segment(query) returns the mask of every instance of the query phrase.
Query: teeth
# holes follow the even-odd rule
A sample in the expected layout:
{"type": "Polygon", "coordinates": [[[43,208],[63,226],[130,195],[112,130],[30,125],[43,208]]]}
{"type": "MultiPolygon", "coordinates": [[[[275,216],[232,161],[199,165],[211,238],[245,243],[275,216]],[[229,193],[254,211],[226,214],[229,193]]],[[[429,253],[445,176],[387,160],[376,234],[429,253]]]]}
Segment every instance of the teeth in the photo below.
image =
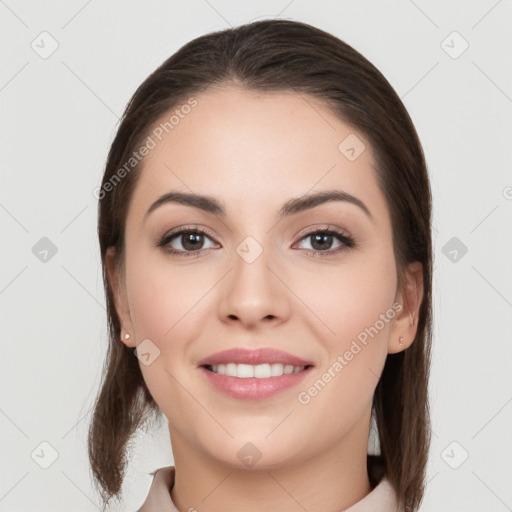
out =
{"type": "Polygon", "coordinates": [[[241,378],[267,378],[279,376],[286,374],[297,373],[303,370],[306,367],[295,367],[292,365],[284,365],[280,363],[254,365],[230,363],[214,365],[210,367],[213,372],[223,375],[241,378]]]}

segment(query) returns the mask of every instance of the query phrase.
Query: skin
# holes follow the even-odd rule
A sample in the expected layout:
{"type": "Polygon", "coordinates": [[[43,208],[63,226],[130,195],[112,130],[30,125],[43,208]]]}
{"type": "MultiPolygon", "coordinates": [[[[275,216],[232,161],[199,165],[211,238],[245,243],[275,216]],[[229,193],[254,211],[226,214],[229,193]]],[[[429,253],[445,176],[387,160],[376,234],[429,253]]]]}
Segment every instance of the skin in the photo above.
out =
{"type": "MultiPolygon", "coordinates": [[[[177,475],[171,495],[180,512],[193,507],[202,511],[311,510],[338,511],[356,503],[371,491],[366,463],[372,397],[388,353],[406,349],[414,338],[423,291],[420,263],[409,265],[405,290],[398,290],[389,208],[376,180],[375,162],[369,142],[313,98],[287,93],[254,93],[234,85],[224,85],[195,96],[199,104],[145,157],[143,170],[132,197],[126,222],[124,267],[115,268],[112,249],[108,251],[108,269],[123,330],[131,335],[124,343],[132,348],[149,338],[161,354],[149,365],[139,364],[148,388],[167,419],[177,475]],[[243,401],[223,395],[211,387],[196,366],[200,358],[233,347],[275,347],[314,362],[314,371],[296,387],[263,401],[243,401]],[[396,301],[404,307],[308,404],[299,403],[297,395],[318,380],[366,327],[372,326],[396,301]],[[329,202],[278,221],[276,214],[284,202],[311,192],[340,189],[362,200],[371,213],[371,219],[358,206],[342,201],[329,202]],[[178,227],[203,227],[209,231],[198,257],[173,256],[156,246],[161,237],[178,227]],[[170,190],[210,195],[220,200],[228,211],[225,218],[188,206],[168,203],[158,208],[144,220],[145,213],[155,200],[170,190]],[[333,253],[343,243],[335,238],[314,257],[306,251],[314,246],[310,234],[329,226],[339,228],[356,239],[356,247],[333,253]],[[356,134],[367,148],[355,161],[349,161],[337,148],[349,134],[356,134]],[[263,253],[249,265],[235,250],[248,235],[261,245],[263,253]],[[250,441],[262,455],[250,469],[236,454],[250,441]],[[399,346],[399,336],[407,342],[399,346]]],[[[187,239],[182,236],[169,243],[175,250],[186,250],[187,239]]]]}

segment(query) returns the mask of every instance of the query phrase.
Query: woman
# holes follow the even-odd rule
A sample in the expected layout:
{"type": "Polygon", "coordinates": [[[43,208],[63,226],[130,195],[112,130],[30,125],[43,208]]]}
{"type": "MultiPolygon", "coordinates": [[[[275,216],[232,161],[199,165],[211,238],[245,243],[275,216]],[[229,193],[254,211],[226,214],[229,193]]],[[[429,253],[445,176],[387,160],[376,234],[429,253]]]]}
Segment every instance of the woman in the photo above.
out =
{"type": "Polygon", "coordinates": [[[431,194],[424,156],[414,126],[398,96],[380,72],[359,53],[332,35],[303,23],[284,20],[264,20],[197,38],[181,48],[143,82],[128,105],[111,148],[99,194],[99,236],[111,339],[103,380],[90,427],[89,450],[91,466],[105,505],[120,493],[126,466],[126,447],[133,433],[153,416],[167,418],[175,465],[157,470],[142,511],[291,510],[417,510],[422,499],[429,442],[428,385],[431,331],[431,194]],[[368,453],[371,421],[378,431],[378,454],[368,453]]]}

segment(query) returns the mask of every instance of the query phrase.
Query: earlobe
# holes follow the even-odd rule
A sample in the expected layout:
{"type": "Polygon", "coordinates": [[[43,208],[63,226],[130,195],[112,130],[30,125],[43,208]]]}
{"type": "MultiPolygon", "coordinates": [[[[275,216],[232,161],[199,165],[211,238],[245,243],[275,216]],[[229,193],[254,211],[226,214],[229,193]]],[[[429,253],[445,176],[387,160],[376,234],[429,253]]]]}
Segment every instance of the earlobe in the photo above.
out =
{"type": "Polygon", "coordinates": [[[398,290],[396,299],[403,307],[402,311],[395,317],[390,332],[390,336],[388,344],[388,353],[396,353],[406,349],[412,344],[416,335],[418,326],[419,312],[423,298],[424,289],[423,284],[423,268],[421,262],[414,262],[409,264],[406,273],[406,282],[403,290],[398,290]]]}
{"type": "Polygon", "coordinates": [[[108,247],[105,258],[110,288],[112,293],[117,316],[121,325],[120,340],[126,345],[130,347],[135,347],[133,332],[133,327],[131,319],[129,305],[127,297],[125,284],[115,260],[115,247],[108,247]]]}

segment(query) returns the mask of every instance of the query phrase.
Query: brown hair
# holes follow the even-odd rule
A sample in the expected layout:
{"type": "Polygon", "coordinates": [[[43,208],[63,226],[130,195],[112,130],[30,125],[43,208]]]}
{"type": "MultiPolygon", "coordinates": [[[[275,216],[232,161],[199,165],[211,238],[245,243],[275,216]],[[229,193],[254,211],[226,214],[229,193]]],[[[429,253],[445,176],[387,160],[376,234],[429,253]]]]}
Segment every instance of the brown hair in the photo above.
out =
{"type": "Polygon", "coordinates": [[[430,362],[432,298],[431,192],[424,155],[415,128],[401,100],[386,79],[368,60],[346,43],[330,34],[304,23],[278,19],[259,21],[202,36],[186,44],[155,70],[139,87],[128,104],[109,152],[100,192],[98,230],[106,298],[110,342],[101,384],[90,426],[88,442],[89,456],[95,483],[106,505],[111,498],[120,494],[126,466],[126,451],[131,437],[153,413],[158,416],[159,410],[146,385],[133,351],[120,341],[120,324],[115,308],[105,259],[107,247],[115,247],[116,264],[122,265],[126,214],[140,168],[140,163],[114,183],[113,179],[162,116],[194,95],[214,85],[237,84],[255,92],[286,91],[310,95],[321,101],[345,122],[354,127],[370,141],[376,159],[378,183],[388,201],[393,229],[393,240],[399,287],[404,285],[404,273],[407,263],[417,261],[422,264],[424,293],[419,314],[417,333],[413,345],[401,352],[388,355],[383,372],[374,394],[373,407],[380,443],[380,458],[387,476],[396,490],[401,508],[411,511],[417,510],[423,497],[425,474],[430,440],[428,394],[427,390],[430,362]]]}

